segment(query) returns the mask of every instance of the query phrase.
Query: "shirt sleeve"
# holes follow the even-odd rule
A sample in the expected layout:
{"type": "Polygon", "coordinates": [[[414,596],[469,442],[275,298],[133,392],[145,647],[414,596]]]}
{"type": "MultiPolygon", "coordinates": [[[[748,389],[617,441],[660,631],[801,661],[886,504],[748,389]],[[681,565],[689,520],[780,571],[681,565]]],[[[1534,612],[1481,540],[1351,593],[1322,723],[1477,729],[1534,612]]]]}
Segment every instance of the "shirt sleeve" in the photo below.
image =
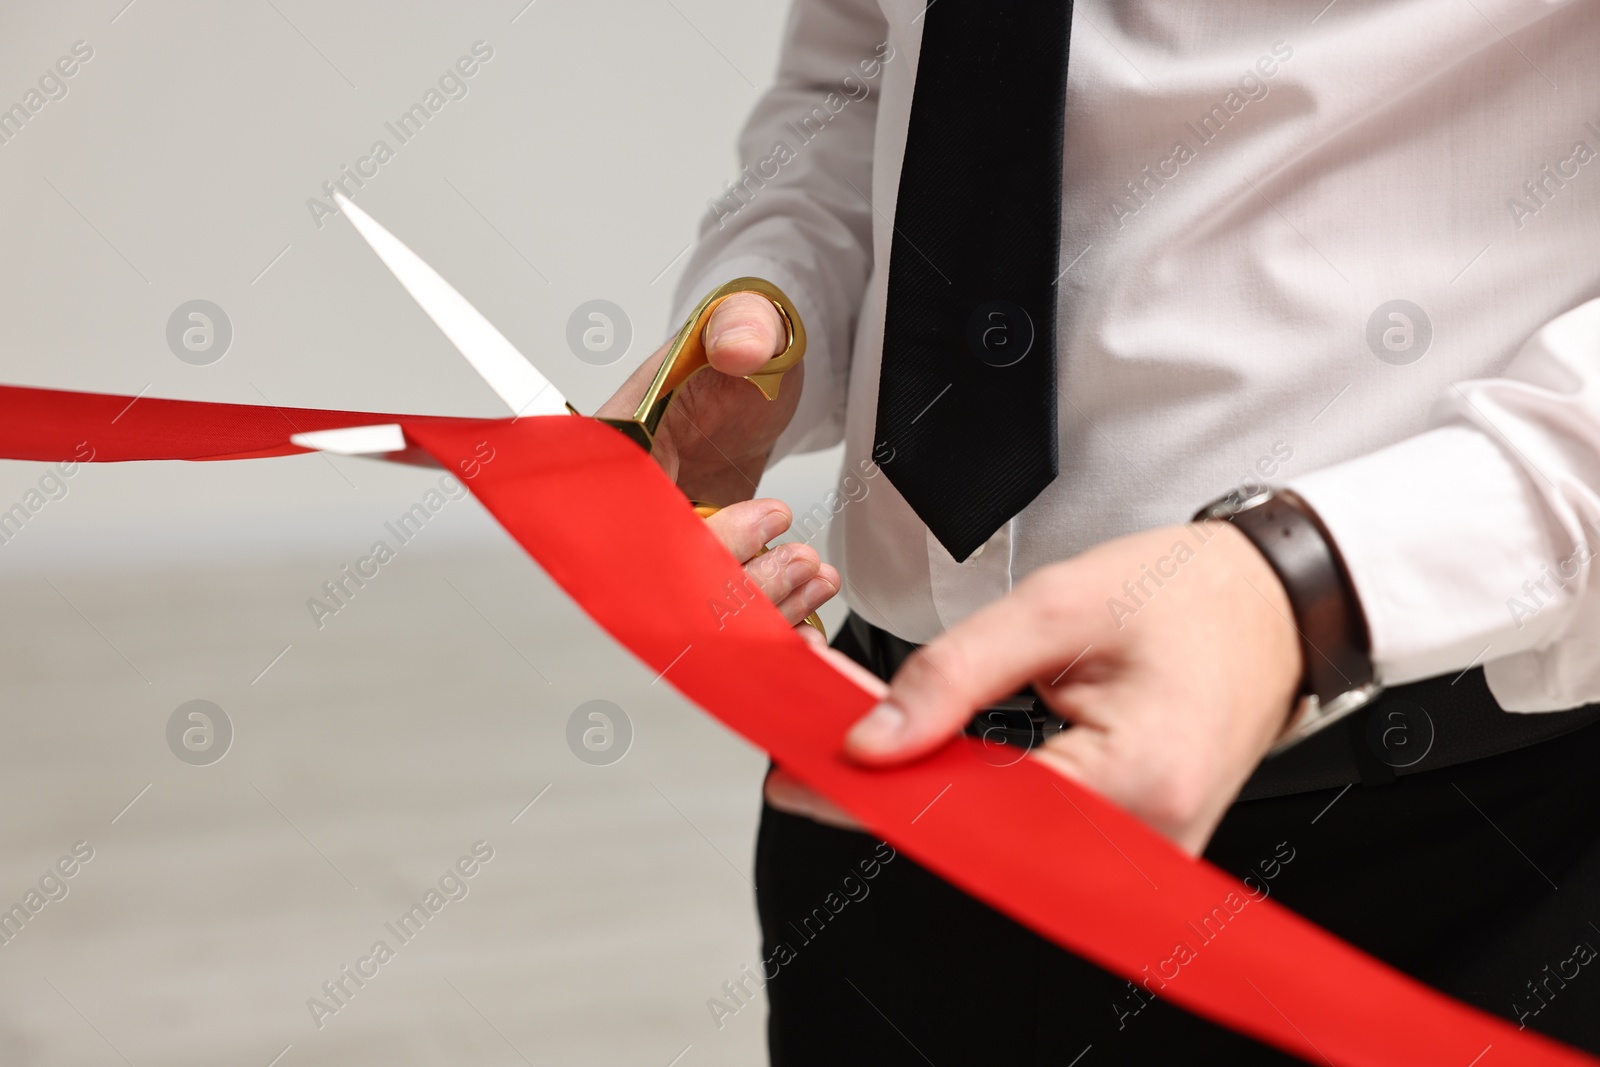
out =
{"type": "Polygon", "coordinates": [[[1370,454],[1293,479],[1288,483],[1313,507],[1334,538],[1364,607],[1379,679],[1390,686],[1483,665],[1490,689],[1506,711],[1545,712],[1600,701],[1600,594],[1594,590],[1594,545],[1590,539],[1600,518],[1600,300],[1591,301],[1551,321],[1524,345],[1500,378],[1461,382],[1449,388],[1434,410],[1434,429],[1370,454]]]}
{"type": "Polygon", "coordinates": [[[856,322],[872,265],[872,208],[869,201],[877,106],[884,64],[896,58],[876,0],[794,0],[788,19],[775,84],[760,98],[737,143],[741,169],[708,204],[698,243],[674,295],[674,330],[706,292],[738,276],[760,276],[779,286],[794,302],[809,336],[803,390],[795,416],[777,443],[771,458],[828,447],[842,439],[846,385],[856,322]]]}

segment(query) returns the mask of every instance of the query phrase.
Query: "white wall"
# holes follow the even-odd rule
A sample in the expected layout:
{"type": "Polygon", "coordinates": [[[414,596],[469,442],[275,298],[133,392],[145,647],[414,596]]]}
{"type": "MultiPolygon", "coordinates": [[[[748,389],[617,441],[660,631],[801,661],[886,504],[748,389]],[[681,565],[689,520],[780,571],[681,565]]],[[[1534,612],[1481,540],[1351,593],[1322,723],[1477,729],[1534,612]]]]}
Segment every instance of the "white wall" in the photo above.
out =
{"type": "MultiPolygon", "coordinates": [[[[784,6],[715,0],[635,0],[619,4],[471,0],[450,3],[150,0],[11,5],[0,19],[0,107],[16,102],[80,39],[94,53],[0,153],[0,382],[165,397],[406,412],[500,415],[498,403],[339,217],[316,226],[306,201],[382,138],[394,152],[357,198],[463,291],[585,411],[594,408],[668,331],[668,299],[707,201],[737,169],[732,143],[738,126],[773,67],[784,6]],[[633,350],[613,366],[589,366],[567,350],[566,319],[579,303],[600,297],[622,306],[634,324],[633,350]],[[168,350],[165,323],[178,304],[201,297],[220,305],[234,324],[232,347],[218,363],[193,367],[168,350]],[[384,129],[480,39],[494,54],[409,144],[384,129]]],[[[359,460],[302,458],[219,465],[157,464],[88,467],[0,553],[0,573],[32,564],[126,565],[154,558],[335,550],[413,502],[429,475],[359,460]]],[[[808,506],[830,487],[836,455],[793,461],[776,481],[793,503],[808,506]]],[[[35,485],[42,466],[0,461],[0,509],[35,485]]],[[[441,539],[498,537],[483,514],[472,510],[442,529],[441,539]]]]}

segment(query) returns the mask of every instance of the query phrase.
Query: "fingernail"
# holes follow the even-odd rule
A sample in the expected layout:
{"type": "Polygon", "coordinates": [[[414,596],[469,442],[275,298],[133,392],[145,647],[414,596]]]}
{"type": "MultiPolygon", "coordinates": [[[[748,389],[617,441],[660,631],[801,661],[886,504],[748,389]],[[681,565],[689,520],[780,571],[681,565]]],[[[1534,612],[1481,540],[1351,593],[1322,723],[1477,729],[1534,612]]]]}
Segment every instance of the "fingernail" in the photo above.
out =
{"type": "Polygon", "coordinates": [[[788,516],[781,510],[775,509],[767,514],[761,521],[760,531],[764,542],[768,541],[781,534],[788,528],[789,522],[788,516]]]}
{"type": "Polygon", "coordinates": [[[824,579],[820,577],[815,577],[806,583],[802,591],[802,597],[805,604],[810,608],[814,609],[827,601],[836,591],[834,587],[824,579]]]}
{"type": "Polygon", "coordinates": [[[787,565],[784,572],[785,580],[791,589],[800,588],[815,572],[815,564],[809,560],[803,558],[794,560],[787,565]]]}
{"type": "Polygon", "coordinates": [[[710,343],[711,347],[733,346],[748,341],[757,339],[757,331],[749,326],[737,325],[723,329],[711,337],[710,343]]]}
{"type": "Polygon", "coordinates": [[[871,712],[852,727],[848,736],[849,745],[858,748],[880,750],[890,748],[905,725],[906,717],[903,711],[891,703],[883,702],[876,706],[871,712]]]}

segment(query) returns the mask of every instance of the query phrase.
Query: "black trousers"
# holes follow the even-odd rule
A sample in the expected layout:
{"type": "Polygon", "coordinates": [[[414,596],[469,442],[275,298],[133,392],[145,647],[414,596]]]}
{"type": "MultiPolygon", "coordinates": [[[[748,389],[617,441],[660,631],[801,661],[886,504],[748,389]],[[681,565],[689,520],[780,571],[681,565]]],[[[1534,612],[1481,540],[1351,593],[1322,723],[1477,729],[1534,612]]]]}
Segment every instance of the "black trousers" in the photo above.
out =
{"type": "MultiPolygon", "coordinates": [[[[1466,1002],[1592,1052],[1600,1048],[1600,724],[1520,750],[1371,787],[1361,785],[1238,803],[1231,808],[1206,852],[1207,859],[1371,954],[1466,1002]]],[[[767,808],[763,811],[756,859],[757,895],[763,933],[772,1065],[936,1065],[1285,1064],[1296,1060],[1133,990],[1129,983],[1064,951],[864,834],[837,830],[767,808]]]]}

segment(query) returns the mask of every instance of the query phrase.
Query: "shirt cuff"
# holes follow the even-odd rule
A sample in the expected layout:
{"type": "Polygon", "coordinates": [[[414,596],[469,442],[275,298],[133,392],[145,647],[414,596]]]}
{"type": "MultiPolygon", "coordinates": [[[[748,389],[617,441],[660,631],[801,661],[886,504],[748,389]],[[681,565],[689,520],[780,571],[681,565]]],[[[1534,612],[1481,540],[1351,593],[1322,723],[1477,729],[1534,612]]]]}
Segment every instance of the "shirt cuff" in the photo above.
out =
{"type": "Polygon", "coordinates": [[[1291,480],[1289,486],[1310,504],[1332,535],[1363,607],[1379,681],[1388,686],[1465,670],[1471,666],[1534,649],[1559,636],[1576,604],[1552,563],[1557,555],[1540,501],[1522,472],[1485,433],[1471,426],[1449,424],[1374,452],[1291,480]]]}

